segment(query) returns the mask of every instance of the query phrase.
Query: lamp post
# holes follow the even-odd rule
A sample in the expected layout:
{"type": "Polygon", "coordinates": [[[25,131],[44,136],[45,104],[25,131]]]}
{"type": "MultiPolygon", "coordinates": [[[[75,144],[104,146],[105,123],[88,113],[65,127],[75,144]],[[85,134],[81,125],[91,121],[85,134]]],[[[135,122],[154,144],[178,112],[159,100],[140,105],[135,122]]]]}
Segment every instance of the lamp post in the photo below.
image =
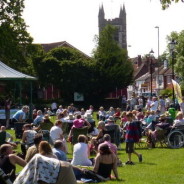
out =
{"type": "Polygon", "coordinates": [[[150,76],[151,74],[150,83],[151,96],[152,98],[152,90],[153,92],[152,88],[152,84],[153,78],[152,80],[153,67],[152,56],[153,58],[154,51],[151,49],[150,53],[149,51],[150,61],[150,76]]]}
{"type": "Polygon", "coordinates": [[[158,86],[158,96],[159,94],[159,89],[160,91],[159,87],[160,88],[159,75],[159,26],[155,26],[155,27],[158,31],[158,36],[157,34],[158,38],[158,62],[157,60],[158,64],[158,80],[157,78],[158,86]]]}
{"type": "MultiPolygon", "coordinates": [[[[174,81],[174,51],[176,43],[176,42],[177,41],[173,40],[169,43],[170,47],[170,51],[171,59],[172,63],[171,61],[172,71],[172,78],[174,81]]],[[[174,87],[172,84],[173,88],[172,90],[173,104],[175,108],[175,96],[174,87]]]]}

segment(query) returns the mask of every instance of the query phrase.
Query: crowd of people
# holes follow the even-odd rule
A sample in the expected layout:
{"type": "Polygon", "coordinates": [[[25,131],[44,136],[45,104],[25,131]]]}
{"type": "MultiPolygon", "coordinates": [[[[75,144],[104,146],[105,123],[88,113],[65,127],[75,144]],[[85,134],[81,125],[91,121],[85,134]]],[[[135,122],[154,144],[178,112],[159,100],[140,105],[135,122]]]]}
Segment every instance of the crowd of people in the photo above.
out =
{"type": "MultiPolygon", "coordinates": [[[[143,135],[147,136],[147,143],[154,147],[160,129],[165,130],[165,134],[173,128],[184,124],[183,114],[184,110],[184,97],[182,103],[179,104],[180,109],[175,118],[168,112],[172,102],[160,96],[159,98],[156,97],[148,98],[144,104],[142,97],[135,98],[131,101],[124,98],[122,108],[116,108],[110,107],[107,111],[102,105],[96,114],[98,122],[94,121],[94,109],[91,104],[86,111],[84,108],[78,109],[72,104],[65,109],[61,104],[57,109],[57,104],[52,104],[51,108],[45,108],[44,111],[33,109],[33,122],[24,124],[21,142],[21,147],[22,153],[18,155],[13,152],[12,146],[16,147],[17,143],[12,141],[12,136],[8,134],[5,127],[1,125],[0,136],[1,145],[0,150],[0,167],[5,173],[10,175],[10,180],[15,183],[29,183],[34,182],[43,184],[52,182],[57,183],[56,178],[58,178],[65,183],[76,183],[77,179],[81,182],[94,181],[103,181],[114,178],[120,180],[117,167],[122,164],[118,156],[118,147],[123,140],[126,143],[125,150],[127,154],[127,160],[126,165],[133,165],[136,163],[132,161],[132,154],[136,155],[140,163],[144,160],[142,154],[135,151],[134,144],[140,141],[143,135]],[[86,134],[79,134],[76,139],[76,143],[72,146],[72,158],[68,158],[68,146],[67,141],[73,143],[74,135],[75,131],[84,127],[88,130],[86,134]],[[113,127],[115,124],[118,128],[115,129],[119,135],[119,145],[113,138],[108,131],[109,127],[113,127]],[[16,179],[15,171],[16,163],[24,168],[16,179]],[[54,124],[49,118],[53,115],[57,116],[54,124]],[[87,166],[91,168],[90,170],[82,169],[78,166],[87,166]],[[67,174],[63,175],[61,167],[67,169],[67,174]],[[113,170],[114,176],[111,173],[113,170]],[[37,175],[39,178],[35,178],[37,175]]],[[[12,121],[14,127],[16,122],[23,122],[26,118],[27,113],[29,110],[28,106],[23,106],[21,110],[14,114],[12,121]]]]}

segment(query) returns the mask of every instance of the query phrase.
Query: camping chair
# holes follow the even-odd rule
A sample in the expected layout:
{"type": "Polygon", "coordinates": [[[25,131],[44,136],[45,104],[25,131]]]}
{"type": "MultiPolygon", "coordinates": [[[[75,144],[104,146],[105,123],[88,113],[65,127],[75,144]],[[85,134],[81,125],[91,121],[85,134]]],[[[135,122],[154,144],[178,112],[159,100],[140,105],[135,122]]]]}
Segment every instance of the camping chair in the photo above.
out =
{"type": "Polygon", "coordinates": [[[0,145],[1,145],[6,143],[6,133],[7,132],[3,131],[1,132],[0,133],[0,145]]]}
{"type": "Polygon", "coordinates": [[[86,135],[87,137],[88,132],[88,128],[86,125],[85,127],[79,128],[73,128],[72,131],[72,141],[71,142],[73,145],[77,143],[78,141],[78,136],[82,134],[82,135],[86,135]]]}
{"type": "Polygon", "coordinates": [[[69,127],[67,122],[63,122],[62,126],[63,134],[64,135],[68,134],[69,133],[68,129],[69,130],[68,126],[69,127]]]}
{"type": "Polygon", "coordinates": [[[41,132],[43,136],[43,140],[45,141],[50,142],[50,131],[48,130],[42,130],[41,132]]]}
{"type": "Polygon", "coordinates": [[[90,132],[94,131],[95,123],[95,121],[90,121],[92,122],[89,122],[91,126],[88,130],[88,133],[92,133],[90,132]]]}
{"type": "Polygon", "coordinates": [[[161,130],[157,130],[156,135],[156,143],[160,143],[161,147],[163,147],[164,143],[166,146],[166,136],[167,130],[165,130],[159,129],[161,130]]]}
{"type": "Polygon", "coordinates": [[[106,131],[105,129],[104,134],[109,134],[111,137],[111,142],[117,145],[118,147],[120,143],[120,136],[121,138],[120,134],[120,130],[119,125],[115,124],[111,125],[109,125],[105,126],[106,131]]]}
{"type": "Polygon", "coordinates": [[[9,178],[9,176],[5,174],[3,170],[0,168],[0,183],[3,184],[12,184],[12,183],[9,178]]]}
{"type": "Polygon", "coordinates": [[[15,134],[16,138],[17,138],[21,139],[23,134],[23,127],[26,123],[27,125],[27,122],[16,122],[14,125],[15,130],[15,134]]]}

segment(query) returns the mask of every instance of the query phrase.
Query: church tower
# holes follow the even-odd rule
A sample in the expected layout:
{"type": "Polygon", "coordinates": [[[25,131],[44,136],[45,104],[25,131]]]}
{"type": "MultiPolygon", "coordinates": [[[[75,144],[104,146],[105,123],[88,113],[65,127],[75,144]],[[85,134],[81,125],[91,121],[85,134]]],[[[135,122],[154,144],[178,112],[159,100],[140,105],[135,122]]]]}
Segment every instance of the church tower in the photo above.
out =
{"type": "Polygon", "coordinates": [[[119,43],[120,47],[126,49],[127,51],[127,39],[126,22],[126,12],[124,4],[122,9],[122,6],[120,9],[119,17],[117,18],[111,19],[113,20],[107,19],[109,20],[105,19],[105,15],[103,5],[99,8],[98,20],[99,32],[100,33],[103,29],[107,24],[108,24],[112,25],[118,28],[116,33],[115,34],[115,40],[119,43]]]}

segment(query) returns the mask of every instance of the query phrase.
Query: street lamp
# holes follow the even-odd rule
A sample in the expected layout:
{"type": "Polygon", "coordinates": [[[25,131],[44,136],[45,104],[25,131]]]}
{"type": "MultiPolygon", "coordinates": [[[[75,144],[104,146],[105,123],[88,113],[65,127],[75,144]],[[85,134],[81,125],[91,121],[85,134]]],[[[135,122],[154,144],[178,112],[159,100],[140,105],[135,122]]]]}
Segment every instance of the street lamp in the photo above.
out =
{"type": "Polygon", "coordinates": [[[153,58],[154,51],[151,49],[150,53],[149,51],[150,61],[150,76],[151,74],[150,84],[151,96],[152,98],[152,84],[153,78],[152,80],[153,67],[152,56],[153,58]]]}
{"type": "MultiPolygon", "coordinates": [[[[176,42],[177,41],[173,40],[169,43],[170,49],[171,60],[172,58],[171,62],[172,61],[171,63],[172,67],[172,78],[174,81],[174,51],[176,43],[176,42]]],[[[173,99],[173,104],[175,108],[175,98],[174,85],[172,85],[173,87],[172,91],[173,99]]]]}
{"type": "Polygon", "coordinates": [[[158,78],[157,80],[158,84],[158,95],[159,93],[159,89],[160,85],[159,80],[159,26],[155,26],[155,27],[158,31],[158,62],[157,60],[158,64],[158,78]]]}

